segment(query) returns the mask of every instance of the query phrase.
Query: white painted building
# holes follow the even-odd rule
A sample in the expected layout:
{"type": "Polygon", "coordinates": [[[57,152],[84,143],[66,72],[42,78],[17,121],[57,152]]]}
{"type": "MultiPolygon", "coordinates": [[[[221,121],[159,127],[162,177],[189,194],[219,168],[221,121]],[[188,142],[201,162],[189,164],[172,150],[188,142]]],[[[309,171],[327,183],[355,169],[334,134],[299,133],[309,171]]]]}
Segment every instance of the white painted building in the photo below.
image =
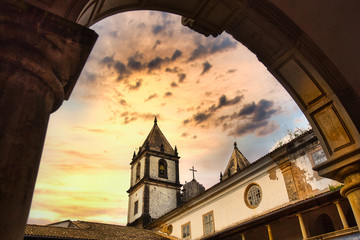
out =
{"type": "Polygon", "coordinates": [[[320,177],[312,168],[326,159],[317,139],[312,131],[308,132],[275,150],[251,164],[239,150],[235,143],[234,149],[220,182],[197,196],[185,202],[180,201],[180,189],[177,151],[172,149],[158,127],[156,121],[154,126],[137,155],[135,154],[131,164],[132,168],[131,185],[129,192],[129,211],[128,224],[144,227],[156,231],[164,232],[171,236],[181,239],[289,239],[321,239],[312,237],[321,235],[323,239],[350,235],[356,239],[360,239],[354,219],[348,201],[341,197],[336,187],[341,185],[336,181],[320,177]],[[162,166],[165,166],[166,178],[162,172],[162,166]]]}

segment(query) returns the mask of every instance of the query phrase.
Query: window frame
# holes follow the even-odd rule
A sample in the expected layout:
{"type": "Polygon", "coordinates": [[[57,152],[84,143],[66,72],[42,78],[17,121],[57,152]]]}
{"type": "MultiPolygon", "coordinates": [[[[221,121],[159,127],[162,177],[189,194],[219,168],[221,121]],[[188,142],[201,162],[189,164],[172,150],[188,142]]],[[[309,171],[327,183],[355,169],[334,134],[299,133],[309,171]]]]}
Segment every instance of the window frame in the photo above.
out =
{"type": "Polygon", "coordinates": [[[140,180],[140,177],[141,173],[140,175],[141,169],[141,163],[139,163],[141,162],[137,163],[135,171],[135,180],[136,182],[140,180]]]}
{"type": "Polygon", "coordinates": [[[245,203],[249,208],[253,209],[257,208],[260,204],[262,200],[263,196],[263,193],[261,187],[256,183],[252,183],[248,185],[245,190],[244,195],[244,199],[245,203]],[[260,201],[255,205],[250,204],[250,202],[248,200],[248,195],[249,191],[253,186],[257,186],[259,188],[260,192],[260,201]]]}
{"type": "Polygon", "coordinates": [[[138,207],[139,204],[137,203],[140,201],[136,200],[134,203],[134,217],[137,213],[138,215],[139,210],[138,212],[139,205],[138,207]]]}
{"type": "MultiPolygon", "coordinates": [[[[310,162],[312,166],[313,167],[318,166],[315,163],[314,158],[313,160],[313,156],[312,154],[318,151],[323,150],[325,154],[325,152],[324,149],[320,146],[317,147],[307,153],[308,157],[310,160],[310,162]]],[[[316,180],[320,180],[324,178],[320,176],[317,171],[313,171],[314,176],[316,180]]],[[[326,157],[326,154],[325,155],[326,157]]]]}
{"type": "Polygon", "coordinates": [[[203,236],[208,236],[214,233],[215,233],[215,226],[214,211],[212,210],[202,215],[203,229],[203,236]],[[206,216],[210,216],[211,215],[212,217],[212,232],[206,234],[205,227],[205,218],[206,216]]]}
{"type": "Polygon", "coordinates": [[[187,222],[181,225],[181,240],[190,240],[191,238],[191,222],[189,222],[191,221],[187,222]],[[184,239],[183,235],[184,231],[183,231],[184,229],[183,228],[188,225],[189,227],[189,236],[186,236],[184,239]]]}

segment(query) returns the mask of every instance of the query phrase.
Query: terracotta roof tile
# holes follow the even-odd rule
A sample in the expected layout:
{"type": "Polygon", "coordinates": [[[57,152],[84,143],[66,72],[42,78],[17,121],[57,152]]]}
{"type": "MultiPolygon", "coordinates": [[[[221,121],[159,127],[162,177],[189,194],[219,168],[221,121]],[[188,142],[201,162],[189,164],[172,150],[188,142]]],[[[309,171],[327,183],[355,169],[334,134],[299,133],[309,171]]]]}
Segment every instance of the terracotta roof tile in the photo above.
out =
{"type": "Polygon", "coordinates": [[[163,240],[174,239],[164,235],[148,230],[139,228],[107,224],[91,222],[79,221],[74,221],[73,224],[80,228],[47,226],[35,225],[27,224],[25,231],[25,237],[41,237],[64,238],[80,240],[124,240],[133,239],[135,240],[140,239],[163,240]]]}

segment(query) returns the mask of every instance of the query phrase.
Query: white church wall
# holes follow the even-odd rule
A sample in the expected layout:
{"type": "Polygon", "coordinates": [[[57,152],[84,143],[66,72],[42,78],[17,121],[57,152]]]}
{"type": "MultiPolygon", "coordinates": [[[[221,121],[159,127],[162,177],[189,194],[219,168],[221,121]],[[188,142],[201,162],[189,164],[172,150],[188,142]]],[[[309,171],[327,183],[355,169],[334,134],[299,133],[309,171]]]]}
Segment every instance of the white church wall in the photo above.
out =
{"type": "Polygon", "coordinates": [[[292,160],[292,172],[296,183],[299,196],[300,199],[323,192],[329,190],[329,186],[337,186],[341,184],[334,180],[326,178],[320,177],[317,172],[312,169],[314,165],[313,161],[311,159],[311,154],[322,149],[319,147],[309,152],[292,160]]]}
{"type": "Polygon", "coordinates": [[[143,202],[144,190],[144,186],[142,186],[134,192],[129,196],[129,205],[128,222],[130,223],[132,222],[141,216],[143,212],[143,202]],[[138,201],[138,210],[137,214],[134,215],[134,206],[136,201],[138,201]]]}
{"type": "Polygon", "coordinates": [[[175,162],[171,160],[165,159],[167,163],[168,178],[159,178],[158,175],[158,162],[161,158],[153,156],[150,156],[150,177],[154,179],[170,182],[176,182],[176,169],[175,162]]]}
{"type": "Polygon", "coordinates": [[[173,236],[181,238],[181,225],[190,221],[191,227],[191,233],[192,239],[197,239],[203,237],[203,227],[202,216],[212,210],[214,214],[214,219],[215,231],[219,231],[237,223],[253,217],[256,215],[261,214],[271,209],[281,205],[289,201],[285,184],[281,171],[275,167],[275,163],[271,166],[255,172],[249,177],[231,186],[225,188],[217,195],[209,197],[203,202],[197,205],[183,214],[180,214],[167,223],[173,225],[173,236]],[[262,193],[262,199],[259,205],[255,208],[250,208],[246,205],[244,197],[245,191],[248,185],[254,183],[260,186],[262,193]]]}
{"type": "Polygon", "coordinates": [[[157,218],[161,216],[175,208],[176,208],[177,204],[177,196],[176,191],[175,189],[171,189],[158,186],[152,186],[153,185],[149,186],[149,188],[150,192],[149,203],[150,214],[152,218],[157,218]]]}
{"type": "Polygon", "coordinates": [[[133,164],[131,170],[131,186],[133,186],[137,183],[136,180],[136,168],[138,163],[142,164],[140,166],[140,180],[144,177],[145,167],[145,156],[143,157],[139,160],[138,159],[137,163],[133,164]]]}

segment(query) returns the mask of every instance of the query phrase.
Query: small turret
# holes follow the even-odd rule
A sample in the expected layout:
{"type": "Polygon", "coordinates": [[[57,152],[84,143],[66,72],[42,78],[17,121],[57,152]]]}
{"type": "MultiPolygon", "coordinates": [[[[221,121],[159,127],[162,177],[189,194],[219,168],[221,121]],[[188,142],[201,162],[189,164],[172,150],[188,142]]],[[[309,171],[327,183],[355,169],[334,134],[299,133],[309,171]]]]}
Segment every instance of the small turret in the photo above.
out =
{"type": "Polygon", "coordinates": [[[225,169],[224,174],[222,178],[223,180],[238,172],[240,172],[248,166],[250,165],[250,163],[246,158],[239,150],[235,141],[234,144],[234,149],[229,161],[225,169]]]}

